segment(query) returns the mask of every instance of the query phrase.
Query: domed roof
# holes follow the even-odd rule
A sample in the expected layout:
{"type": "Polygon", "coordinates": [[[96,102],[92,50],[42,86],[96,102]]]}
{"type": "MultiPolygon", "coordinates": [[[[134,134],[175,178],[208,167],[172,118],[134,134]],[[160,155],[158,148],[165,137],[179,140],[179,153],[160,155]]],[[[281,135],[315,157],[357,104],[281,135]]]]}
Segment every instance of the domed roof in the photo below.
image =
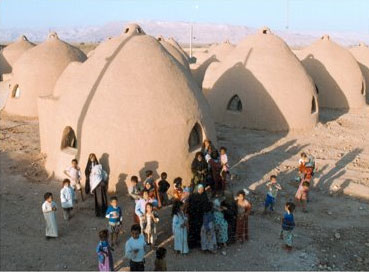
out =
{"type": "Polygon", "coordinates": [[[228,40],[218,44],[216,44],[216,45],[209,48],[208,53],[210,55],[215,55],[218,60],[221,61],[236,47],[228,41],[230,40],[228,40]]]}
{"type": "Polygon", "coordinates": [[[273,131],[281,131],[291,129],[306,129],[314,127],[318,119],[318,108],[314,84],[299,61],[284,41],[274,34],[267,28],[263,28],[256,34],[247,37],[222,61],[218,63],[214,62],[207,69],[203,83],[203,91],[211,107],[216,120],[221,123],[239,127],[245,127],[273,131]]]}
{"type": "Polygon", "coordinates": [[[363,43],[358,44],[360,45],[350,48],[350,51],[357,61],[358,62],[365,80],[366,84],[365,83],[365,88],[367,104],[369,104],[369,96],[368,92],[369,84],[369,47],[363,43]]]}
{"type": "Polygon", "coordinates": [[[190,164],[194,156],[194,152],[200,148],[202,140],[206,137],[216,140],[215,131],[209,108],[206,100],[189,73],[185,71],[179,62],[174,59],[158,40],[143,33],[138,26],[130,27],[128,32],[104,42],[96,48],[93,55],[83,63],[73,63],[67,67],[55,86],[53,96],[39,98],[40,135],[42,151],[48,155],[46,166],[49,171],[53,171],[58,176],[62,175],[61,161],[67,161],[76,156],[84,164],[90,152],[95,152],[98,157],[109,157],[108,164],[103,166],[110,171],[109,187],[112,191],[128,176],[141,174],[143,170],[149,169],[157,173],[164,171],[168,172],[169,180],[180,175],[187,183],[191,177],[190,164]],[[70,156],[65,150],[60,148],[65,128],[74,132],[77,144],[70,156]]]}
{"type": "Polygon", "coordinates": [[[30,43],[26,37],[27,36],[21,35],[18,39],[18,40],[13,43],[10,44],[3,49],[0,53],[0,75],[2,74],[9,73],[12,71],[12,67],[17,59],[26,51],[36,45],[31,42],[30,43]]]}
{"type": "Polygon", "coordinates": [[[185,57],[188,62],[190,58],[189,56],[177,42],[173,37],[171,37],[166,40],[166,41],[173,46],[185,57]]]}
{"type": "Polygon", "coordinates": [[[329,35],[325,35],[309,46],[301,50],[295,51],[295,53],[300,59],[302,63],[315,82],[319,92],[319,103],[321,107],[339,109],[362,108],[365,104],[365,91],[363,81],[363,77],[358,64],[350,52],[330,39],[329,35]]]}
{"type": "Polygon", "coordinates": [[[170,43],[165,40],[163,36],[159,36],[157,39],[166,50],[181,64],[182,64],[185,69],[189,70],[189,65],[188,61],[182,52],[181,52],[174,46],[170,43]]]}
{"type": "Polygon", "coordinates": [[[6,104],[5,109],[8,113],[32,117],[37,116],[37,97],[51,94],[57,80],[69,63],[75,61],[82,62],[86,60],[86,55],[79,49],[59,39],[56,33],[52,32],[48,36],[46,41],[26,51],[16,62],[13,67],[13,76],[11,80],[11,95],[6,104]]]}

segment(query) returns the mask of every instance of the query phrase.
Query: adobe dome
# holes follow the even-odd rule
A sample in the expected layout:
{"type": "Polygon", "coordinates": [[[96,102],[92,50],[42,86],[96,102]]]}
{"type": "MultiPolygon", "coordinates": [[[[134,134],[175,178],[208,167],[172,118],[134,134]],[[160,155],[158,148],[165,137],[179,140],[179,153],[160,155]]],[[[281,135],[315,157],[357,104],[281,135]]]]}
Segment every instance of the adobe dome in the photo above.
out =
{"type": "Polygon", "coordinates": [[[171,37],[166,40],[166,41],[173,46],[186,58],[187,62],[191,61],[189,56],[177,42],[173,37],[171,37]]]}
{"type": "Polygon", "coordinates": [[[104,168],[110,171],[109,190],[114,191],[127,180],[129,176],[141,174],[146,169],[152,169],[156,174],[166,170],[170,181],[177,176],[181,176],[188,183],[191,177],[190,165],[194,157],[194,152],[200,148],[202,140],[207,137],[216,140],[216,135],[209,107],[204,96],[192,78],[156,39],[143,33],[138,26],[119,36],[104,42],[95,49],[94,54],[83,63],[71,63],[58,80],[52,96],[38,98],[39,108],[41,150],[47,154],[46,169],[61,178],[64,168],[75,157],[80,160],[80,165],[84,167],[89,153],[94,152],[102,161],[104,168]],[[68,145],[62,135],[70,135],[66,138],[75,139],[68,145]]]}
{"type": "Polygon", "coordinates": [[[368,105],[369,103],[369,95],[368,91],[369,85],[369,50],[368,46],[363,43],[358,44],[360,45],[351,48],[350,51],[357,61],[361,69],[366,85],[365,83],[366,99],[368,105]]]}
{"type": "Polygon", "coordinates": [[[203,83],[203,90],[217,122],[231,126],[273,131],[285,131],[291,129],[309,129],[315,126],[318,120],[318,107],[314,85],[311,79],[301,64],[284,41],[272,33],[265,27],[256,34],[249,36],[244,40],[221,62],[213,62],[206,71],[203,83]]]}
{"type": "Polygon", "coordinates": [[[56,82],[60,75],[69,63],[75,61],[83,62],[86,58],[85,54],[77,48],[63,41],[59,40],[57,34],[53,32],[48,35],[48,39],[44,42],[28,50],[18,59],[13,68],[13,75],[10,81],[10,94],[5,106],[5,111],[11,114],[33,117],[37,116],[37,97],[51,94],[56,82]]]}
{"type": "Polygon", "coordinates": [[[365,91],[363,81],[364,80],[358,64],[355,59],[349,51],[331,40],[328,35],[325,35],[311,45],[301,50],[294,51],[301,61],[307,71],[313,79],[317,87],[319,94],[319,105],[324,108],[341,109],[345,109],[360,108],[365,106],[365,91]]]}
{"type": "Polygon", "coordinates": [[[12,68],[17,59],[26,51],[31,48],[35,46],[33,43],[29,42],[25,35],[23,35],[18,38],[18,40],[13,43],[10,44],[3,49],[0,53],[0,80],[2,75],[3,74],[12,72],[12,68]]]}
{"type": "Polygon", "coordinates": [[[201,88],[205,73],[207,69],[211,63],[216,62],[223,61],[226,57],[226,56],[236,47],[229,42],[230,41],[226,41],[220,44],[214,44],[210,46],[207,52],[204,52],[196,54],[196,63],[190,65],[191,71],[193,76],[201,88]]]}
{"type": "Polygon", "coordinates": [[[186,58],[183,54],[182,52],[181,52],[174,46],[170,43],[165,40],[163,36],[159,36],[157,39],[166,50],[180,63],[183,67],[189,71],[190,71],[188,60],[186,58]]]}

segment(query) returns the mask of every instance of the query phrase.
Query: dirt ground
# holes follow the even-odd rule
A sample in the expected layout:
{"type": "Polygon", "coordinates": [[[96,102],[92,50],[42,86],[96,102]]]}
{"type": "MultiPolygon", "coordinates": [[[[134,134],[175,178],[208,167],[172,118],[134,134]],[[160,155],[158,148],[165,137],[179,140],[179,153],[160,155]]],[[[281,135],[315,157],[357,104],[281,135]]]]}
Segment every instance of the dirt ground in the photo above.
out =
{"type": "MultiPolygon", "coordinates": [[[[232,190],[250,188],[249,198],[253,205],[253,213],[249,220],[251,240],[243,245],[232,245],[226,249],[226,256],[220,254],[205,254],[195,249],[187,256],[175,256],[172,248],[170,208],[160,210],[160,217],[158,241],[168,249],[167,262],[168,270],[369,270],[369,157],[369,108],[362,111],[345,114],[327,110],[321,113],[321,121],[314,130],[303,133],[275,134],[244,129],[233,129],[217,125],[218,143],[228,147],[232,167],[231,172],[238,175],[239,179],[232,181],[232,190]],[[307,214],[298,209],[295,213],[296,228],[293,252],[287,253],[282,248],[282,242],[279,238],[280,220],[283,213],[283,204],[294,196],[297,186],[292,180],[296,173],[296,166],[301,150],[316,156],[317,168],[307,214]],[[278,197],[276,210],[273,214],[263,215],[263,202],[266,192],[264,184],[270,174],[277,174],[283,189],[278,197]]],[[[46,241],[44,237],[44,223],[41,207],[44,192],[51,191],[59,205],[60,182],[49,180],[43,166],[46,157],[40,154],[38,120],[13,117],[1,114],[0,191],[1,197],[0,270],[97,270],[95,248],[98,242],[97,231],[106,227],[106,220],[94,218],[93,200],[90,196],[85,202],[79,201],[73,217],[69,222],[63,221],[61,209],[57,213],[60,238],[46,241]]],[[[127,260],[123,260],[123,246],[128,236],[128,229],[132,222],[133,203],[127,197],[117,194],[124,211],[125,232],[114,252],[115,270],[127,270],[127,260]]],[[[154,253],[149,251],[146,258],[146,270],[153,269],[154,253]]]]}

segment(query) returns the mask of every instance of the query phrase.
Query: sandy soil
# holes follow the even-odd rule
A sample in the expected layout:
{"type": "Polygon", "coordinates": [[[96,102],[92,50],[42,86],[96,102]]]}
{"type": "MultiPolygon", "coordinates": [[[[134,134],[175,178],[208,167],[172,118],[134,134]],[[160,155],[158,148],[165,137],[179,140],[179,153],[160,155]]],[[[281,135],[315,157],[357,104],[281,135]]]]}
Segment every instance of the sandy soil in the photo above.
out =
{"type": "MultiPolygon", "coordinates": [[[[243,129],[233,129],[221,126],[217,127],[219,145],[228,146],[233,173],[240,177],[231,184],[234,191],[247,187],[251,190],[249,198],[253,204],[254,214],[249,218],[250,230],[250,241],[243,245],[232,245],[226,251],[228,256],[204,254],[197,250],[192,251],[189,256],[175,256],[173,252],[170,227],[170,209],[166,208],[160,212],[161,220],[159,224],[159,242],[168,248],[167,264],[169,270],[369,270],[369,205],[367,201],[369,195],[369,108],[359,112],[343,114],[338,112],[324,111],[321,115],[321,122],[314,130],[304,133],[274,134],[243,129]],[[299,154],[303,149],[316,157],[318,172],[315,177],[307,215],[298,209],[295,214],[297,226],[295,230],[295,248],[290,254],[281,249],[282,242],[279,238],[280,220],[283,210],[283,203],[292,198],[297,186],[291,181],[296,173],[296,166],[299,154]],[[262,215],[266,179],[272,173],[277,174],[283,189],[278,198],[276,210],[273,214],[262,215]]],[[[47,191],[53,192],[59,204],[60,182],[49,180],[43,166],[45,157],[39,153],[38,121],[3,115],[1,117],[1,154],[1,174],[0,191],[1,197],[0,270],[95,270],[97,266],[95,247],[97,243],[97,231],[106,227],[106,220],[94,218],[93,198],[79,203],[70,222],[63,222],[61,209],[57,213],[60,235],[59,239],[46,241],[44,237],[44,224],[41,208],[43,193],[47,191]]],[[[118,194],[124,213],[125,233],[114,253],[116,270],[127,270],[127,261],[123,259],[123,245],[128,236],[128,229],[132,221],[133,203],[126,197],[118,194]]],[[[153,269],[154,254],[151,250],[146,257],[146,269],[153,269]]]]}

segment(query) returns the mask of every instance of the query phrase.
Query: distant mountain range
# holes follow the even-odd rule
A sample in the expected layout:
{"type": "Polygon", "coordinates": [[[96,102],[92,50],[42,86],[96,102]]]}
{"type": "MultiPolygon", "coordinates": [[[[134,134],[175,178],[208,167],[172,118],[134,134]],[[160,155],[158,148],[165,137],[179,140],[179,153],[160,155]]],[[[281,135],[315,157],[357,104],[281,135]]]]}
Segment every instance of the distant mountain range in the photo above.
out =
{"type": "MultiPolygon", "coordinates": [[[[33,29],[22,28],[4,29],[0,29],[0,42],[7,43],[15,40],[22,34],[26,35],[30,41],[39,42],[45,40],[49,31],[56,31],[61,39],[70,42],[78,42],[93,43],[100,42],[110,37],[119,35],[123,30],[127,22],[122,21],[120,22],[111,22],[101,26],[91,26],[73,27],[33,29]]],[[[194,43],[199,44],[208,44],[228,40],[236,44],[246,36],[256,32],[256,29],[243,26],[221,24],[203,23],[193,23],[193,29],[194,43]]],[[[144,21],[138,22],[147,34],[154,36],[162,35],[165,37],[172,37],[182,44],[189,44],[190,30],[191,23],[187,22],[144,21]]],[[[275,32],[272,28],[272,31],[281,37],[292,47],[302,47],[311,43],[327,32],[297,32],[284,30],[275,32]]],[[[336,32],[332,33],[328,33],[335,41],[345,46],[349,46],[354,45],[361,41],[369,44],[369,34],[351,33],[336,32]]]]}

